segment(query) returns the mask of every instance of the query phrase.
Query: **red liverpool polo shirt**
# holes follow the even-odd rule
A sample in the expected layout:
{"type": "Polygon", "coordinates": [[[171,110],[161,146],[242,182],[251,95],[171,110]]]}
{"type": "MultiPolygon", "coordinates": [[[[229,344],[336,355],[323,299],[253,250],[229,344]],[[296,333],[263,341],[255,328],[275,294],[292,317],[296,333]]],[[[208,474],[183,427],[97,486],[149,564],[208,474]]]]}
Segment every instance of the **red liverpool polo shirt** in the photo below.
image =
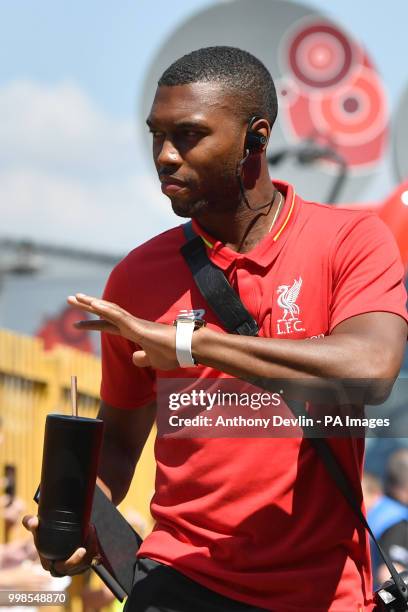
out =
{"type": "MultiPolygon", "coordinates": [[[[371,610],[371,578],[367,538],[306,438],[211,438],[178,439],[158,438],[155,448],[157,466],[156,491],[150,507],[156,523],[152,533],[145,539],[139,553],[165,563],[214,591],[267,610],[292,611],[371,610]]],[[[386,311],[407,319],[403,269],[395,242],[386,226],[372,213],[340,209],[301,200],[289,184],[275,183],[287,199],[276,226],[250,253],[238,254],[207,234],[195,222],[195,228],[206,242],[209,258],[222,269],[252,316],[258,321],[260,336],[292,340],[324,337],[346,318],[367,312],[386,311]]],[[[180,226],[159,235],[131,252],[111,273],[104,296],[140,318],[170,324],[182,310],[199,310],[213,330],[224,331],[197,289],[179,249],[186,240],[180,226]]],[[[103,370],[101,396],[106,403],[122,409],[135,409],[155,400],[157,379],[173,377],[224,378],[228,376],[207,366],[166,372],[134,368],[131,357],[136,345],[120,337],[103,334],[103,370]]],[[[362,439],[331,439],[333,449],[360,498],[364,443],[362,439]]]]}

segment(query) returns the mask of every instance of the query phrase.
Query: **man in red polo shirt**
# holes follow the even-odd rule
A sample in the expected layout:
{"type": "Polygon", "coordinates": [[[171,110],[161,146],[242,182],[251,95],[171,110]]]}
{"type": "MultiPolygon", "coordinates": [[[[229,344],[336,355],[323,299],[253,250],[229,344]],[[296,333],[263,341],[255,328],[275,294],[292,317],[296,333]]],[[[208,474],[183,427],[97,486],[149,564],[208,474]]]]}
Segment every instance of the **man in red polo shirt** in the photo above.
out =
{"type": "MultiPolygon", "coordinates": [[[[180,226],[159,235],[131,252],[112,272],[102,301],[79,293],[68,302],[101,317],[102,321],[83,322],[80,327],[103,331],[102,417],[107,425],[100,476],[115,504],[125,497],[142,447],[155,419],[157,386],[169,379],[197,378],[196,388],[207,379],[329,379],[371,379],[368,400],[375,401],[384,396],[384,380],[389,391],[401,365],[407,334],[406,296],[400,257],[389,231],[375,215],[302,201],[290,185],[270,180],[265,151],[278,108],[272,78],[261,62],[248,53],[228,46],[197,50],[173,63],[162,75],[147,123],[153,137],[153,156],[163,189],[178,216],[192,218],[194,228],[206,245],[209,259],[221,269],[260,328],[258,338],[227,334],[198,290],[179,249],[186,241],[180,226]],[[203,327],[172,323],[186,311],[207,322],[203,327]]],[[[151,507],[156,524],[140,549],[135,585],[126,608],[136,612],[246,611],[265,610],[296,612],[355,611],[372,609],[369,549],[365,533],[307,439],[299,437],[225,438],[164,436],[157,439],[155,450],[157,466],[156,488],[151,507]]],[[[329,440],[359,499],[364,442],[360,437],[329,440]]],[[[60,573],[72,573],[88,563],[94,551],[91,543],[88,550],[79,549],[67,562],[43,565],[60,573]]],[[[35,532],[37,520],[28,516],[26,526],[35,532]]]]}

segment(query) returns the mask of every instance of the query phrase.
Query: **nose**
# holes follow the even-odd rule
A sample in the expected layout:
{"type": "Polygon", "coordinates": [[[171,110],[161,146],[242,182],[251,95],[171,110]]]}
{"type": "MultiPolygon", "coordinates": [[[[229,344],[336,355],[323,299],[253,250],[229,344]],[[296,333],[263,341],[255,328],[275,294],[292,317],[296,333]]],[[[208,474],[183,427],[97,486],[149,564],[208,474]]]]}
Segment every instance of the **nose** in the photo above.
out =
{"type": "Polygon", "coordinates": [[[155,148],[154,153],[156,165],[160,167],[172,166],[176,165],[180,165],[182,161],[178,150],[170,140],[166,139],[159,144],[159,142],[155,148]]]}

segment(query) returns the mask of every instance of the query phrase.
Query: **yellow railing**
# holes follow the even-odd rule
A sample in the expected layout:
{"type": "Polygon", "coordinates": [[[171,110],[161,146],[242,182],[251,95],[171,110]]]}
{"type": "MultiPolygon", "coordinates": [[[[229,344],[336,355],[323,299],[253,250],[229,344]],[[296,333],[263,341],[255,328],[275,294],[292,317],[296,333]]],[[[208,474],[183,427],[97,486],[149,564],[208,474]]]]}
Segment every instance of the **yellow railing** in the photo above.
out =
{"type": "MultiPolygon", "coordinates": [[[[48,413],[70,414],[69,392],[71,375],[78,375],[78,411],[81,416],[95,417],[99,406],[100,361],[97,357],[63,346],[46,352],[40,339],[22,336],[7,330],[0,330],[0,415],[2,423],[0,449],[0,468],[2,472],[6,464],[14,465],[16,470],[16,495],[26,503],[26,511],[35,513],[36,507],[32,499],[40,478],[45,418],[48,413]]],[[[137,469],[130,491],[119,508],[125,513],[132,509],[136,510],[145,520],[149,529],[152,523],[149,507],[154,485],[154,468],[153,449],[154,431],[147,443],[137,469]]]]}

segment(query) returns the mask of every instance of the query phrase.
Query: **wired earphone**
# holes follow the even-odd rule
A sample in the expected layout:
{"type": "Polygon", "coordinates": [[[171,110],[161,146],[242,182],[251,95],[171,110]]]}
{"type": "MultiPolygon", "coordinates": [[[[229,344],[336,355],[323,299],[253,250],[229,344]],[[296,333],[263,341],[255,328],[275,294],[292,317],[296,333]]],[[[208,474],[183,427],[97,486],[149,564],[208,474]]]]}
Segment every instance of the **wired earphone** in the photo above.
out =
{"type": "Polygon", "coordinates": [[[237,169],[237,177],[239,182],[241,193],[245,203],[250,210],[257,211],[273,205],[279,192],[275,189],[272,200],[263,205],[252,207],[249,203],[246,196],[242,178],[242,169],[243,165],[250,155],[261,153],[265,150],[268,140],[264,135],[252,129],[255,122],[262,118],[258,116],[254,116],[249,120],[244,145],[245,155],[238,164],[237,169]]]}

